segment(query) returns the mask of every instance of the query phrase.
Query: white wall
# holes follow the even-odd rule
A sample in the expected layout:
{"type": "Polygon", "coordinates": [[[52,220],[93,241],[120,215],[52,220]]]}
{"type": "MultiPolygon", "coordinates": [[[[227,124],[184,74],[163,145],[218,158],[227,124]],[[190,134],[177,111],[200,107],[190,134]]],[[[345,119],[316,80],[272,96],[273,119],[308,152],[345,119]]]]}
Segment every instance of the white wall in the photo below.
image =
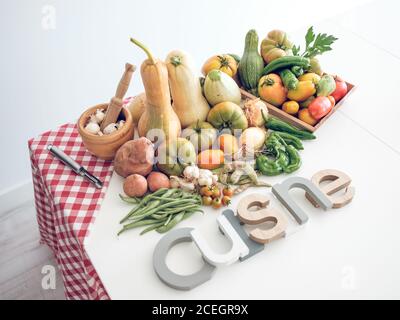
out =
{"type": "MultiPolygon", "coordinates": [[[[12,187],[30,180],[30,171],[27,144],[29,138],[68,122],[74,122],[83,110],[92,105],[110,100],[126,61],[139,65],[145,56],[129,42],[129,37],[134,36],[148,45],[157,57],[164,58],[171,49],[180,48],[192,53],[199,67],[204,60],[215,53],[228,52],[242,53],[244,34],[251,28],[256,28],[262,38],[272,27],[292,30],[306,27],[318,21],[340,13],[369,0],[336,0],[332,2],[317,0],[305,0],[301,1],[275,0],[218,1],[214,0],[198,1],[178,0],[160,1],[102,0],[0,0],[0,90],[1,98],[0,117],[2,121],[0,132],[1,161],[0,166],[0,195],[12,187]],[[45,18],[55,8],[55,20],[45,18]],[[53,20],[55,29],[45,29],[51,26],[53,20]]],[[[142,90],[138,72],[129,93],[134,94],[142,90]]]]}

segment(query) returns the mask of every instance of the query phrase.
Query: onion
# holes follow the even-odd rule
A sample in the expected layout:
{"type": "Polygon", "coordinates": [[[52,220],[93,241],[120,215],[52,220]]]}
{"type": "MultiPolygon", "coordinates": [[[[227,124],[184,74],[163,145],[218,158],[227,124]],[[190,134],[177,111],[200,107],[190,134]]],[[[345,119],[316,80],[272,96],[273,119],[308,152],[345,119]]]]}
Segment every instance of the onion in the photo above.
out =
{"type": "Polygon", "coordinates": [[[244,112],[248,121],[250,127],[260,127],[264,126],[265,122],[263,117],[263,113],[266,119],[268,116],[268,110],[266,104],[258,98],[257,99],[249,100],[244,104],[244,112]]]}
{"type": "Polygon", "coordinates": [[[267,133],[266,130],[258,127],[250,127],[243,131],[241,135],[239,140],[241,148],[249,152],[254,152],[260,150],[263,146],[267,137],[267,133]]]}

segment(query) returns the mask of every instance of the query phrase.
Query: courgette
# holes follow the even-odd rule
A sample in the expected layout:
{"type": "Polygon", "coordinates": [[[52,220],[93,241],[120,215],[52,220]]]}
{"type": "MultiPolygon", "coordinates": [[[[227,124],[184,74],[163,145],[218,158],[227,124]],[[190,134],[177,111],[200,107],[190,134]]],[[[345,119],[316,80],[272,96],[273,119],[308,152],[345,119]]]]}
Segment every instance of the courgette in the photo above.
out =
{"type": "Polygon", "coordinates": [[[298,66],[306,70],[310,67],[310,59],[302,57],[296,56],[285,56],[274,60],[267,65],[263,70],[262,75],[266,75],[280,69],[287,68],[291,68],[294,66],[298,66]]]}
{"type": "Polygon", "coordinates": [[[261,56],[258,51],[258,45],[259,39],[256,31],[253,29],[247,32],[245,40],[245,45],[244,52],[240,61],[239,68],[239,74],[241,82],[245,89],[254,95],[258,95],[258,82],[262,75],[264,64],[263,58],[261,56]]]}

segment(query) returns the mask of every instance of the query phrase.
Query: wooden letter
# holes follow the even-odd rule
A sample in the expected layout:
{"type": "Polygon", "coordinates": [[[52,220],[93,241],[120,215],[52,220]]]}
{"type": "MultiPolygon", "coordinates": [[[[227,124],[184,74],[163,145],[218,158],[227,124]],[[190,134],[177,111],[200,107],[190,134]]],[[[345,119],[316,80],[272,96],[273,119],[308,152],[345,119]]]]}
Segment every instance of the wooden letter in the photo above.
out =
{"type": "Polygon", "coordinates": [[[272,222],[276,224],[273,227],[267,230],[257,228],[250,232],[250,238],[258,243],[265,244],[282,237],[285,235],[285,230],[287,226],[287,218],[277,210],[268,207],[271,199],[267,196],[259,194],[251,194],[241,199],[239,203],[237,211],[239,219],[244,223],[250,225],[257,225],[266,222],[272,222]],[[257,208],[257,210],[251,210],[251,208],[257,208]]]}
{"type": "MultiPolygon", "coordinates": [[[[333,204],[333,208],[340,208],[346,205],[351,202],[354,196],[355,192],[355,188],[350,186],[351,182],[351,178],[346,174],[340,171],[332,169],[328,169],[326,170],[322,170],[314,174],[311,180],[315,185],[321,189],[331,200],[333,204]],[[341,190],[345,188],[345,193],[338,197],[332,197],[332,195],[341,190]],[[332,181],[324,186],[320,186],[320,184],[325,181],[332,181]]],[[[320,207],[307,192],[305,197],[316,207],[320,207]]]]}

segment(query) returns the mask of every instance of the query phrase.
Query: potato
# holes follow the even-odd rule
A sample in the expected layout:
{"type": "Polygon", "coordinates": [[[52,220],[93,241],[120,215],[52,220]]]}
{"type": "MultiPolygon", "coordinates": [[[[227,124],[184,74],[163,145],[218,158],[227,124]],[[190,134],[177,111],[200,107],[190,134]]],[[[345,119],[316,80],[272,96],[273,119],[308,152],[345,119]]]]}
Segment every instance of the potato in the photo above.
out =
{"type": "Polygon", "coordinates": [[[157,191],[158,189],[165,188],[170,188],[170,182],[168,176],[160,172],[151,172],[147,178],[147,181],[149,188],[150,191],[153,192],[157,191]]]}
{"type": "Polygon", "coordinates": [[[138,174],[144,176],[148,175],[152,170],[153,165],[154,161],[154,148],[152,142],[146,138],[144,137],[138,139],[129,141],[122,145],[118,150],[115,157],[114,162],[114,168],[117,173],[122,177],[126,177],[132,174],[138,174]]]}
{"type": "Polygon", "coordinates": [[[133,174],[128,176],[125,180],[123,185],[123,189],[126,195],[132,197],[141,197],[147,192],[148,186],[146,178],[138,174],[133,174]]]}

